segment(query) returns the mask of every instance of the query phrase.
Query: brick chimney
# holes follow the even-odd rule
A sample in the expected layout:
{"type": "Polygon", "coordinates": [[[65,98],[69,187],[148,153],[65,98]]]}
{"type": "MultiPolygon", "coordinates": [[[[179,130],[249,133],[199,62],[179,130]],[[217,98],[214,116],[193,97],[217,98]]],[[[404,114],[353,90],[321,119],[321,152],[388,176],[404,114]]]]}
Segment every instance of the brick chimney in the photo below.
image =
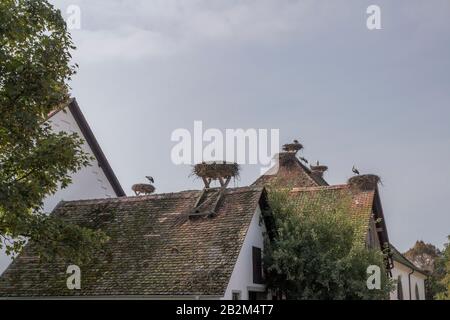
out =
{"type": "Polygon", "coordinates": [[[323,178],[324,174],[328,169],[328,167],[324,165],[320,165],[318,162],[317,165],[313,166],[312,164],[310,167],[312,174],[313,174],[319,177],[323,178]]]}

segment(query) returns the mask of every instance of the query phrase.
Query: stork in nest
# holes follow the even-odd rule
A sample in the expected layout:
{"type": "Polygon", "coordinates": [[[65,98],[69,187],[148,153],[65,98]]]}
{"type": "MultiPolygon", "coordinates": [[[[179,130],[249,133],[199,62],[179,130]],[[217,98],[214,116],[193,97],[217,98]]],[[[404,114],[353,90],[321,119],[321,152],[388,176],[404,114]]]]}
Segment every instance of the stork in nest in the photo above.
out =
{"type": "Polygon", "coordinates": [[[153,185],[154,181],[153,177],[149,176],[147,176],[145,177],[149,180],[150,184],[136,184],[132,186],[132,190],[134,191],[136,196],[144,195],[148,195],[154,193],[155,189],[156,190],[154,186],[153,185]]]}

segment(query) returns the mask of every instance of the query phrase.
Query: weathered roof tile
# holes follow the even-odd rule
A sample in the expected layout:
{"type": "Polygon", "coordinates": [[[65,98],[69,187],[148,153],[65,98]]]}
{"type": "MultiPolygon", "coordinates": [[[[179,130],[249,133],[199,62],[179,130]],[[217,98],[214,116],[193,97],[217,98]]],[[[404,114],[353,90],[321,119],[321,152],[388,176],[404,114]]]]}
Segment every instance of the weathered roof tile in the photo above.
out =
{"type": "Polygon", "coordinates": [[[122,198],[67,202],[60,205],[54,213],[70,222],[89,227],[102,229],[110,238],[103,253],[99,253],[96,264],[81,267],[82,290],[67,290],[66,283],[68,262],[41,263],[29,245],[0,278],[0,296],[66,296],[177,295],[223,295],[225,291],[253,215],[262,196],[263,189],[255,187],[226,189],[226,191],[214,217],[188,217],[202,191],[187,191],[178,193],[122,198]]]}

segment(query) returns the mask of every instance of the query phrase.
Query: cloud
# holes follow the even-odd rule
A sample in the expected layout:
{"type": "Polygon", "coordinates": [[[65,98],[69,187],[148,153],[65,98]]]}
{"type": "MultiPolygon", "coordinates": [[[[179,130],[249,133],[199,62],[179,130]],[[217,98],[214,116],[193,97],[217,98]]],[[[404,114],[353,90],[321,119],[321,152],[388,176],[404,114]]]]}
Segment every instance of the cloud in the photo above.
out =
{"type": "Polygon", "coordinates": [[[131,2],[118,0],[96,1],[72,1],[67,0],[56,3],[64,14],[68,6],[74,4],[80,7],[82,15],[82,28],[72,32],[78,47],[82,53],[74,55],[84,60],[102,60],[111,58],[126,59],[135,59],[141,57],[156,57],[179,54],[192,50],[200,49],[207,43],[225,44],[229,43],[238,44],[257,42],[271,44],[287,39],[292,33],[302,34],[309,28],[324,27],[323,21],[333,18],[333,4],[319,4],[314,1],[287,1],[253,0],[234,1],[226,0],[213,1],[205,0],[193,0],[187,1],[171,0],[135,1],[131,2]]]}
{"type": "MultiPolygon", "coordinates": [[[[354,163],[363,171],[379,173],[384,180],[383,202],[392,240],[403,250],[408,248],[418,237],[441,245],[448,232],[449,218],[444,203],[450,188],[448,173],[428,167],[431,160],[435,169],[448,161],[450,94],[446,85],[450,80],[449,47],[446,42],[449,27],[450,1],[435,0],[432,5],[416,0],[378,1],[382,11],[382,30],[373,32],[366,29],[366,8],[372,1],[351,0],[345,1],[287,0],[53,0],[62,10],[71,4],[79,5],[82,13],[82,29],[72,32],[76,45],[75,60],[80,63],[80,71],[73,83],[74,93],[125,189],[147,174],[157,176],[159,192],[189,189],[195,182],[186,178],[191,170],[170,163],[171,131],[177,128],[191,128],[194,120],[203,120],[208,128],[279,128],[283,143],[298,137],[306,143],[306,158],[323,161],[331,167],[326,179],[333,183],[343,183],[351,172],[354,163]]],[[[257,176],[257,170],[244,168],[241,185],[251,183],[257,176]]]]}

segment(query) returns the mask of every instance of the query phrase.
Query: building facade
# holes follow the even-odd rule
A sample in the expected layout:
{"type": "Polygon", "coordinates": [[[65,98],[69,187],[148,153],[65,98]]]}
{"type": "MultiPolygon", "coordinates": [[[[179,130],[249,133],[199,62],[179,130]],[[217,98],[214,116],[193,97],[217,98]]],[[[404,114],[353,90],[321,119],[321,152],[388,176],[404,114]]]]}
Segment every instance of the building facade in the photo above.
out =
{"type": "Polygon", "coordinates": [[[403,255],[393,246],[391,244],[391,251],[393,254],[393,258],[392,279],[396,280],[395,288],[390,295],[391,300],[426,300],[426,289],[427,273],[416,266],[403,255]]]}

